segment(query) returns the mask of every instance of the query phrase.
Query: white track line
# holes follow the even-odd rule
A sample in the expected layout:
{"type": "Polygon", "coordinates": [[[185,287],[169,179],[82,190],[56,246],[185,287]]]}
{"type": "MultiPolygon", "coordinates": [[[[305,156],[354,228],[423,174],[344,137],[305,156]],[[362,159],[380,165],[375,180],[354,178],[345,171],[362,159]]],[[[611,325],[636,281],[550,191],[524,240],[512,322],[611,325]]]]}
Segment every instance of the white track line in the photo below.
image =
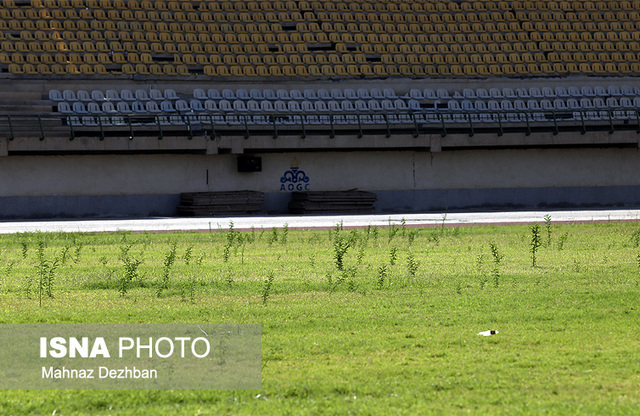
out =
{"type": "Polygon", "coordinates": [[[341,223],[345,227],[387,226],[391,224],[400,224],[404,219],[406,226],[455,226],[481,224],[541,223],[545,221],[544,217],[550,214],[552,222],[596,222],[619,221],[640,221],[640,210],[614,210],[552,211],[541,211],[493,212],[408,214],[344,215],[316,216],[285,216],[168,218],[128,219],[81,220],[23,221],[10,221],[0,222],[0,234],[8,234],[30,232],[106,232],[125,231],[150,232],[173,231],[215,231],[228,229],[232,221],[235,229],[249,229],[253,227],[260,229],[281,228],[286,225],[291,228],[329,228],[341,223]]]}

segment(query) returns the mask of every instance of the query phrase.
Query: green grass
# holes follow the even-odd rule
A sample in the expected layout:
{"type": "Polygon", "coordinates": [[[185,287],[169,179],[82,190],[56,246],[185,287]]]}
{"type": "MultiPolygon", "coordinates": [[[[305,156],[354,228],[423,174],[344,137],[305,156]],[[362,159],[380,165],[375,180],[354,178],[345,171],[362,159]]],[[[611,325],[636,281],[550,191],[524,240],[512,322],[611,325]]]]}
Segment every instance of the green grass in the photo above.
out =
{"type": "Polygon", "coordinates": [[[223,231],[208,233],[27,234],[0,236],[0,323],[262,323],[262,389],[253,391],[45,391],[5,390],[0,397],[0,414],[85,415],[210,414],[339,415],[350,414],[559,414],[627,415],[640,413],[640,305],[639,225],[633,222],[581,225],[552,225],[552,239],[544,228],[544,243],[536,250],[536,268],[531,265],[531,225],[446,228],[336,229],[320,231],[284,230],[223,231]],[[38,294],[39,269],[57,261],[49,293],[38,294]],[[477,332],[498,329],[498,336],[480,337],[477,332]],[[39,256],[38,246],[44,244],[43,258],[39,256]],[[132,274],[131,264],[139,263],[132,274]]]}

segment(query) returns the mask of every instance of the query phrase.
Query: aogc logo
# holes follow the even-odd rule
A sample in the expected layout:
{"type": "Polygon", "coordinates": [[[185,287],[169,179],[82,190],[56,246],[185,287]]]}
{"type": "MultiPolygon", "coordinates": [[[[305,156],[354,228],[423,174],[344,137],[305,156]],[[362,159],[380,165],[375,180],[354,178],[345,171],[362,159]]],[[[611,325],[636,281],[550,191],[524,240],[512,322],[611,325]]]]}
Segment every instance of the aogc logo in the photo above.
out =
{"type": "Polygon", "coordinates": [[[310,179],[303,170],[301,170],[296,166],[292,166],[289,170],[285,171],[284,175],[280,179],[281,184],[280,191],[309,191],[309,183],[310,179]]]}

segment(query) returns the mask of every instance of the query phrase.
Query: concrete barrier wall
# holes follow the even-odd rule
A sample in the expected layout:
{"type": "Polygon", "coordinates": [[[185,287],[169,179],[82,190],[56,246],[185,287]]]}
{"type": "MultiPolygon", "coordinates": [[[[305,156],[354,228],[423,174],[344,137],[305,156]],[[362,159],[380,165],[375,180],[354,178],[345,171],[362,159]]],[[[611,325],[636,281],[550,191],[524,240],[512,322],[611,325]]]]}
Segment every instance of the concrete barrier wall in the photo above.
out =
{"type": "Polygon", "coordinates": [[[175,215],[179,192],[246,190],[264,191],[267,195],[266,209],[285,213],[291,190],[343,190],[355,188],[377,192],[379,196],[378,209],[384,211],[459,209],[474,207],[534,207],[560,205],[584,206],[640,204],[640,153],[635,148],[575,149],[470,150],[433,153],[409,151],[288,153],[261,154],[263,171],[254,173],[237,173],[236,155],[94,155],[72,156],[12,156],[0,158],[0,216],[6,218],[23,217],[157,215],[175,215]],[[300,178],[306,177],[308,182],[282,182],[281,178],[293,168],[300,178]]]}

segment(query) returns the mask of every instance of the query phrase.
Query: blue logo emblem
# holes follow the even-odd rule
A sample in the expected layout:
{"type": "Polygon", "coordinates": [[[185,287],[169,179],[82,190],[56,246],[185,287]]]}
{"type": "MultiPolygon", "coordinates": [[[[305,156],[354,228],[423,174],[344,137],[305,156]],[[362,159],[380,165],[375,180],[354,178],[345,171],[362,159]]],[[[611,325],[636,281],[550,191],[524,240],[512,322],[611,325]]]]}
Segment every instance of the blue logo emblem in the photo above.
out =
{"type": "Polygon", "coordinates": [[[299,169],[299,167],[291,167],[290,170],[285,171],[284,175],[280,179],[281,185],[280,190],[283,191],[309,191],[309,178],[304,171],[299,169]]]}

